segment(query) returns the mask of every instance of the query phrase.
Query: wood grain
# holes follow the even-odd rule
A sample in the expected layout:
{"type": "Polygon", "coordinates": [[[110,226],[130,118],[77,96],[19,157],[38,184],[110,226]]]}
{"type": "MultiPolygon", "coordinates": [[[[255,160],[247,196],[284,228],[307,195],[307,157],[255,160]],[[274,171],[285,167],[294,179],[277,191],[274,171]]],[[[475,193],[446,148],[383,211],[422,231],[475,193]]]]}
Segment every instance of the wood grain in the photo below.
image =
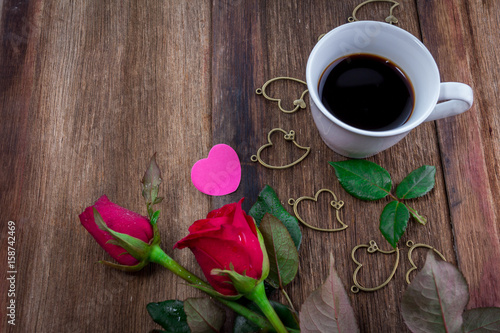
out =
{"type": "MultiPolygon", "coordinates": [[[[105,192],[113,202],[145,214],[141,201],[139,181],[151,155],[157,150],[165,181],[162,191],[166,197],[162,210],[162,236],[165,249],[191,269],[197,268],[186,252],[172,252],[173,243],[182,237],[191,222],[209,211],[209,200],[189,186],[189,169],[199,156],[195,152],[205,153],[210,141],[210,9],[207,4],[203,6],[175,2],[117,2],[76,3],[42,2],[39,15],[40,31],[32,40],[38,43],[34,73],[32,99],[11,94],[15,102],[28,105],[20,113],[27,120],[2,123],[10,126],[24,143],[11,153],[9,160],[24,164],[24,174],[17,174],[19,186],[8,184],[9,197],[17,197],[17,208],[2,218],[17,221],[18,231],[19,292],[17,298],[19,323],[11,331],[37,331],[44,332],[120,330],[134,332],[156,327],[145,310],[146,303],[176,297],[183,299],[198,293],[157,267],[150,267],[137,275],[121,274],[94,263],[107,256],[79,224],[78,214],[105,192]],[[179,207],[192,207],[188,211],[179,207]]],[[[18,78],[16,91],[23,91],[23,85],[29,86],[29,80],[18,78]]],[[[2,207],[10,207],[8,202],[2,194],[2,207]]],[[[7,170],[10,174],[21,167],[13,165],[7,170]]],[[[9,131],[2,131],[2,137],[10,138],[9,131]]],[[[2,107],[3,112],[14,112],[2,107]]],[[[10,65],[17,65],[14,58],[10,65]]],[[[7,175],[1,181],[9,181],[7,175]]]]}
{"type": "Polygon", "coordinates": [[[498,198],[499,191],[498,172],[499,151],[498,128],[500,120],[496,111],[499,105],[497,81],[500,61],[496,52],[492,52],[493,32],[499,21],[498,16],[492,13],[500,8],[498,2],[476,1],[467,3],[452,1],[444,1],[439,4],[427,2],[419,2],[419,11],[423,13],[421,26],[424,40],[435,57],[441,70],[442,80],[464,82],[473,86],[476,95],[475,104],[471,111],[454,118],[437,121],[437,126],[448,196],[451,218],[455,239],[458,264],[469,284],[470,292],[469,308],[500,305],[500,250],[498,198]],[[473,24],[472,18],[477,18],[486,24],[473,24]]]}
{"type": "MultiPolygon", "coordinates": [[[[245,197],[244,208],[248,210],[265,184],[272,186],[289,212],[288,199],[314,195],[321,188],[330,188],[345,204],[340,217],[350,228],[340,233],[323,233],[303,228],[298,277],[286,288],[296,309],[327,278],[330,252],[335,256],[335,266],[346,289],[350,288],[355,265],[350,258],[352,247],[374,239],[383,250],[390,247],[378,231],[378,218],[387,201],[363,202],[348,195],[340,186],[328,161],[345,160],[327,148],[315,130],[309,107],[292,115],[280,113],[276,105],[254,92],[272,77],[289,76],[304,80],[306,60],[319,35],[347,22],[358,0],[340,1],[313,0],[308,2],[220,0],[195,2],[181,1],[78,1],[1,1],[0,92],[0,242],[0,261],[7,257],[7,221],[16,221],[16,327],[6,324],[7,284],[0,284],[1,332],[146,332],[159,327],[149,317],[144,307],[150,302],[201,296],[199,292],[162,268],[151,265],[136,274],[121,273],[95,263],[108,257],[79,223],[78,214],[104,194],[118,204],[145,215],[139,181],[152,154],[156,151],[163,176],[160,229],[164,251],[196,274],[202,274],[189,250],[172,250],[173,243],[186,235],[188,226],[211,210],[245,197]],[[236,150],[242,165],[242,181],[237,191],[224,197],[207,197],[190,184],[190,167],[199,159],[206,157],[212,145],[226,142],[236,150]],[[297,143],[311,147],[311,155],[294,168],[271,171],[249,159],[266,141],[268,131],[277,127],[295,131],[297,143]]],[[[500,252],[498,211],[500,154],[499,35],[499,3],[492,1],[444,1],[404,0],[394,13],[401,27],[423,40],[436,59],[443,81],[462,81],[474,87],[475,105],[467,114],[421,125],[395,146],[369,159],[389,170],[395,186],[410,172],[424,164],[437,166],[436,187],[428,195],[408,203],[430,220],[425,227],[411,220],[401,243],[401,263],[394,279],[384,290],[349,295],[362,332],[408,332],[400,313],[400,300],[407,285],[404,278],[408,266],[406,240],[433,245],[462,270],[469,284],[471,298],[468,307],[500,306],[500,252]]],[[[360,252],[358,257],[369,266],[359,276],[361,283],[372,286],[385,280],[394,263],[394,257],[368,256],[360,252]]],[[[328,197],[323,194],[317,204],[305,203],[300,212],[303,217],[323,227],[335,226],[334,212],[328,206],[328,197]]],[[[276,134],[274,147],[262,156],[271,163],[286,164],[303,154],[276,134]]],[[[299,83],[278,82],[269,87],[272,96],[280,96],[288,108],[305,88],[299,83]]],[[[359,10],[357,18],[383,20],[388,14],[388,4],[377,4],[359,10]]],[[[422,267],[425,250],[415,251],[417,266],[422,267]]],[[[7,269],[1,264],[0,279],[5,281],[7,269]]],[[[232,315],[223,329],[230,333],[232,315]]]]}

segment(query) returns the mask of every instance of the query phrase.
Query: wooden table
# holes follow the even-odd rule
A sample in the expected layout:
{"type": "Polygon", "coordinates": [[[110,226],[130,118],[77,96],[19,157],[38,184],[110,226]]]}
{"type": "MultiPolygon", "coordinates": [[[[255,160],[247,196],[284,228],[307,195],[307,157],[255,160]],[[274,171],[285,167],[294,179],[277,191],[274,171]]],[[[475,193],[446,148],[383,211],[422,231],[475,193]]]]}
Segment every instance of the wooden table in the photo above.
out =
{"type": "MultiPolygon", "coordinates": [[[[137,274],[119,272],[95,263],[109,257],[79,223],[78,214],[104,193],[116,203],[145,215],[139,182],[150,156],[156,151],[163,176],[160,228],[163,249],[191,271],[202,274],[189,250],[172,250],[173,243],[186,235],[188,226],[211,210],[245,197],[244,209],[248,210],[265,184],[272,186],[288,210],[287,199],[312,194],[322,188],[330,188],[345,204],[341,217],[350,226],[345,232],[323,233],[304,228],[298,277],[287,287],[296,309],[328,276],[329,252],[334,254],[336,268],[346,288],[351,288],[354,264],[350,258],[351,248],[373,239],[383,248],[389,248],[378,229],[378,217],[387,200],[364,202],[353,198],[341,188],[328,161],[346,160],[327,148],[318,135],[308,107],[294,114],[282,114],[275,104],[257,95],[254,90],[273,77],[286,76],[304,79],[308,55],[321,34],[345,23],[359,1],[228,1],[82,1],[0,1],[2,44],[0,48],[0,141],[1,163],[0,186],[1,332],[145,332],[158,327],[147,315],[146,303],[202,295],[162,267],[151,265],[137,274]],[[190,182],[190,168],[218,142],[233,146],[242,162],[242,181],[236,193],[221,197],[211,197],[198,192],[190,182]],[[298,142],[312,147],[311,154],[300,165],[286,170],[270,170],[250,161],[250,157],[265,141],[266,135],[273,127],[296,130],[298,142]],[[7,221],[16,222],[16,326],[7,325],[4,312],[7,305],[7,221]]],[[[446,1],[404,0],[394,12],[399,26],[421,39],[436,59],[443,81],[461,81],[474,87],[475,103],[471,110],[458,116],[421,125],[395,146],[371,158],[389,171],[396,185],[410,172],[424,164],[437,166],[436,187],[425,197],[412,201],[413,206],[430,220],[425,227],[411,220],[400,245],[409,240],[432,245],[463,272],[470,289],[469,308],[500,305],[500,244],[499,240],[500,154],[500,47],[500,2],[494,0],[446,1]]],[[[407,285],[403,278],[409,262],[402,260],[395,277],[387,287],[376,292],[349,295],[362,332],[407,332],[400,313],[400,300],[407,285]]],[[[393,261],[381,258],[363,280],[367,284],[382,282],[390,271],[393,261]]],[[[275,96],[282,96],[286,107],[302,92],[300,84],[276,84],[270,89],[275,96]]],[[[304,214],[333,226],[326,198],[304,209],[304,214]]],[[[358,19],[384,20],[391,4],[377,3],[359,10],[358,19]]],[[[294,159],[293,150],[284,143],[266,157],[272,162],[294,159]]],[[[424,250],[415,251],[419,267],[423,266],[424,250]]]]}

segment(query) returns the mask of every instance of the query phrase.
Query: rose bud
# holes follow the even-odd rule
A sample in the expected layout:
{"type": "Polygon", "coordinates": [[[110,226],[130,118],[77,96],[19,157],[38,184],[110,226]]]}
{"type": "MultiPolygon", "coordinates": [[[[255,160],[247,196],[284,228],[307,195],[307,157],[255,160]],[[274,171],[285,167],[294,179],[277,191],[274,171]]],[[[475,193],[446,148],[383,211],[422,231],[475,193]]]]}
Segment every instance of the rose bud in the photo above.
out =
{"type": "Polygon", "coordinates": [[[159,236],[156,237],[156,230],[147,218],[120,206],[112,202],[104,195],[98,199],[94,205],[86,208],[84,212],[79,215],[81,223],[105,251],[109,253],[119,264],[102,261],[100,262],[107,265],[124,270],[131,271],[139,270],[147,264],[152,245],[159,243],[159,236]]]}
{"type": "Polygon", "coordinates": [[[210,285],[220,294],[228,296],[243,294],[252,289],[267,277],[269,270],[269,263],[263,242],[254,220],[243,211],[241,205],[243,198],[239,202],[226,205],[209,213],[205,219],[196,221],[189,228],[189,235],[177,242],[173,247],[181,249],[187,247],[192,251],[210,285]],[[235,274],[228,274],[230,272],[235,274]]]}

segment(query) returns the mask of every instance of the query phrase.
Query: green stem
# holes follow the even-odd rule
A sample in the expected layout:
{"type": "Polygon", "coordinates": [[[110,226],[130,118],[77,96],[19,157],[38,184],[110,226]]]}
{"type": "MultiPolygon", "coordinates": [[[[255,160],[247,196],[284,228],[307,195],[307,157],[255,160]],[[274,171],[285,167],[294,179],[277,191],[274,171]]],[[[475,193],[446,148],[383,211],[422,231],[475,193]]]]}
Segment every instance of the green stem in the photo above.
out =
{"type": "Polygon", "coordinates": [[[153,245],[150,252],[149,261],[156,263],[161,265],[188,282],[195,285],[209,286],[206,282],[202,280],[194,274],[190,272],[170,257],[157,245],[153,245]]]}
{"type": "Polygon", "coordinates": [[[394,200],[399,201],[401,200],[398,198],[390,192],[388,192],[389,196],[393,198],[394,200]]]}
{"type": "Polygon", "coordinates": [[[245,295],[245,297],[254,302],[261,310],[273,326],[278,333],[288,333],[286,328],[281,321],[274,309],[271,305],[265,293],[264,283],[260,282],[251,292],[245,295]]]}
{"type": "MultiPolygon", "coordinates": [[[[153,245],[150,252],[149,261],[159,264],[166,268],[191,284],[211,288],[211,286],[194,274],[190,272],[170,257],[157,245],[153,245]]],[[[270,330],[273,328],[265,318],[259,315],[238,303],[218,297],[214,297],[216,300],[225,305],[237,313],[243,316],[260,328],[270,330]]]]}
{"type": "Polygon", "coordinates": [[[284,287],[280,287],[280,289],[283,295],[284,295],[288,302],[291,308],[294,312],[296,312],[292,302],[289,296],[283,288],[284,287]]]}

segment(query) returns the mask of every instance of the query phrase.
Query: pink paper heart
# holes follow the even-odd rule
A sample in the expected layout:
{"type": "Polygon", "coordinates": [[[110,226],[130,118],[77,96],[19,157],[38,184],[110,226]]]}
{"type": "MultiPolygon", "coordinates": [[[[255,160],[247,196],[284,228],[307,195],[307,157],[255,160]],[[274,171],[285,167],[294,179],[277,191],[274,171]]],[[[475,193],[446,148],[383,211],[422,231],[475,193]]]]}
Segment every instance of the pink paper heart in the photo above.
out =
{"type": "Polygon", "coordinates": [[[222,196],[236,191],[240,183],[241,177],[241,165],[237,154],[233,148],[225,144],[219,144],[212,147],[207,158],[197,161],[193,166],[191,172],[191,179],[194,186],[203,193],[215,196],[222,196]]]}

